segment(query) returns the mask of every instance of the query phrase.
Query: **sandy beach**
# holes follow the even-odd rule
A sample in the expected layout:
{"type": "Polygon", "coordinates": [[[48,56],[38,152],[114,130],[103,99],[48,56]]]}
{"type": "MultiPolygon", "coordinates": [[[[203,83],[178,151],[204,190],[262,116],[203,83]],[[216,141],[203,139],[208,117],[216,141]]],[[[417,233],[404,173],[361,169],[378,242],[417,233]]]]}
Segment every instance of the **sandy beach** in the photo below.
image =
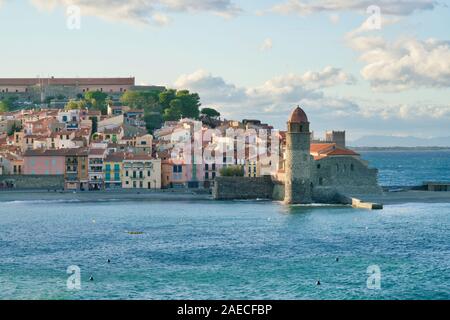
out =
{"type": "Polygon", "coordinates": [[[183,191],[164,191],[160,190],[156,191],[152,190],[152,191],[145,190],[139,191],[117,190],[103,191],[81,192],[44,191],[40,190],[32,191],[0,191],[0,202],[11,201],[37,201],[41,200],[58,201],[81,201],[85,202],[106,201],[137,201],[152,200],[175,201],[198,200],[212,200],[211,194],[206,193],[198,193],[183,191]]]}

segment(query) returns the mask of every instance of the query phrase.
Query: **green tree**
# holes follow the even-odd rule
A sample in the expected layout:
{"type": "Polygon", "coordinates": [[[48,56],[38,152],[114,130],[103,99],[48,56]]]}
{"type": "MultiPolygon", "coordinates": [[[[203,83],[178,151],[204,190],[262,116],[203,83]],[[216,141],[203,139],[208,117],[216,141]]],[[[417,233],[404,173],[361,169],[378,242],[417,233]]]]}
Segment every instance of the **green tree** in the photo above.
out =
{"type": "Polygon", "coordinates": [[[97,117],[90,117],[90,119],[92,122],[92,134],[93,134],[97,133],[98,129],[98,122],[97,117]]]}
{"type": "Polygon", "coordinates": [[[176,121],[180,120],[182,116],[182,112],[183,108],[182,101],[178,99],[175,99],[170,102],[169,108],[168,108],[164,110],[163,119],[166,121],[176,121]]]}
{"type": "Polygon", "coordinates": [[[159,96],[159,103],[161,106],[163,110],[170,108],[170,102],[176,98],[177,91],[173,89],[166,89],[166,90],[160,93],[159,96]]]}
{"type": "Polygon", "coordinates": [[[54,96],[49,96],[47,97],[46,97],[44,101],[46,104],[50,104],[55,98],[54,96]]]}
{"type": "Polygon", "coordinates": [[[16,132],[20,131],[22,129],[20,124],[16,124],[16,122],[14,122],[11,127],[10,129],[7,133],[8,136],[11,136],[16,132]]]}
{"type": "Polygon", "coordinates": [[[102,112],[102,114],[106,114],[107,112],[107,107],[106,100],[109,96],[105,93],[100,91],[89,91],[85,93],[84,98],[87,104],[88,107],[89,105],[92,109],[97,110],[102,112]]]}
{"type": "Polygon", "coordinates": [[[216,118],[220,117],[221,113],[216,110],[212,108],[204,108],[202,109],[201,110],[201,114],[211,118],[216,118]]]}
{"type": "Polygon", "coordinates": [[[8,112],[9,111],[9,107],[8,103],[4,101],[0,101],[0,113],[8,112]]]}
{"type": "Polygon", "coordinates": [[[158,97],[159,91],[151,90],[146,91],[128,91],[123,94],[120,100],[123,104],[135,109],[144,110],[150,112],[158,111],[159,109],[158,97]]]}
{"type": "Polygon", "coordinates": [[[80,101],[70,100],[65,106],[65,110],[85,109],[86,109],[87,105],[87,103],[86,102],[82,100],[80,101]]]}
{"type": "Polygon", "coordinates": [[[235,177],[243,177],[244,175],[244,167],[242,166],[237,165],[235,166],[230,166],[222,167],[219,172],[221,176],[228,177],[234,176],[235,177]]]}
{"type": "Polygon", "coordinates": [[[163,120],[163,119],[160,113],[158,112],[147,112],[149,113],[145,113],[144,118],[148,132],[153,133],[154,131],[155,130],[161,128],[163,120]]]}
{"type": "Polygon", "coordinates": [[[191,93],[187,90],[180,90],[182,91],[178,91],[175,98],[181,100],[182,108],[182,116],[186,118],[189,118],[198,119],[200,114],[199,107],[201,106],[200,99],[199,95],[196,93],[191,93]]]}

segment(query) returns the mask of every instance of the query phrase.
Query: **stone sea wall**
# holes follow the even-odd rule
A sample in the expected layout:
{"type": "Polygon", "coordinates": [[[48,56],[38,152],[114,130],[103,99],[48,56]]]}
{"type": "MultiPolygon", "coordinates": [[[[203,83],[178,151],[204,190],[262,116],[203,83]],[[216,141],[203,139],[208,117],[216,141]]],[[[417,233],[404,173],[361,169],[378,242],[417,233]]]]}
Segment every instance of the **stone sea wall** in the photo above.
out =
{"type": "Polygon", "coordinates": [[[0,190],[64,190],[64,175],[0,175],[0,190]]]}
{"type": "Polygon", "coordinates": [[[274,185],[270,176],[266,177],[258,177],[254,178],[244,177],[216,177],[215,184],[212,193],[214,199],[218,200],[249,199],[272,199],[273,193],[274,185]]]}

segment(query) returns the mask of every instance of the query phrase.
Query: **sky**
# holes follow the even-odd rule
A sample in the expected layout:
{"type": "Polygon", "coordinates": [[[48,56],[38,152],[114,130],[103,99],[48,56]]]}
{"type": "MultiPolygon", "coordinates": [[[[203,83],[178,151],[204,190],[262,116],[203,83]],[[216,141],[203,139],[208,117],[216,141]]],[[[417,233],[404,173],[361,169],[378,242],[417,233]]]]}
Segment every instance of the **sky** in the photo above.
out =
{"type": "Polygon", "coordinates": [[[366,135],[385,135],[427,137],[450,136],[450,0],[444,0],[257,0],[0,0],[0,77],[98,77],[135,76],[137,84],[162,85],[174,88],[185,88],[199,93],[204,107],[215,107],[228,119],[260,119],[284,130],[289,113],[298,104],[307,112],[315,136],[321,137],[325,130],[346,130],[350,141],[366,135]]]}

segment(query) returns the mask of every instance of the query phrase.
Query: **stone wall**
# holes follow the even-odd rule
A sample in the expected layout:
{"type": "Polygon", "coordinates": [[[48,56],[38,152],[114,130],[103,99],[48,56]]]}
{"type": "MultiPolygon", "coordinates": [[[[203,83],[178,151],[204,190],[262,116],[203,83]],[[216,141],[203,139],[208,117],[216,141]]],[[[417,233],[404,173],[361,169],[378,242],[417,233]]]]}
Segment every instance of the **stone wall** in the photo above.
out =
{"type": "Polygon", "coordinates": [[[272,199],[273,193],[274,185],[270,176],[265,177],[258,177],[254,178],[244,177],[216,177],[212,193],[215,200],[249,199],[272,199]]]}
{"type": "Polygon", "coordinates": [[[383,191],[378,184],[377,177],[378,171],[369,167],[365,161],[354,157],[344,156],[346,157],[328,157],[314,162],[312,173],[312,180],[315,197],[320,198],[326,193],[330,194],[332,189],[341,194],[349,196],[354,195],[375,194],[379,194],[383,191]]]}
{"type": "Polygon", "coordinates": [[[0,175],[0,184],[3,189],[26,190],[64,190],[64,175],[0,175]]]}

